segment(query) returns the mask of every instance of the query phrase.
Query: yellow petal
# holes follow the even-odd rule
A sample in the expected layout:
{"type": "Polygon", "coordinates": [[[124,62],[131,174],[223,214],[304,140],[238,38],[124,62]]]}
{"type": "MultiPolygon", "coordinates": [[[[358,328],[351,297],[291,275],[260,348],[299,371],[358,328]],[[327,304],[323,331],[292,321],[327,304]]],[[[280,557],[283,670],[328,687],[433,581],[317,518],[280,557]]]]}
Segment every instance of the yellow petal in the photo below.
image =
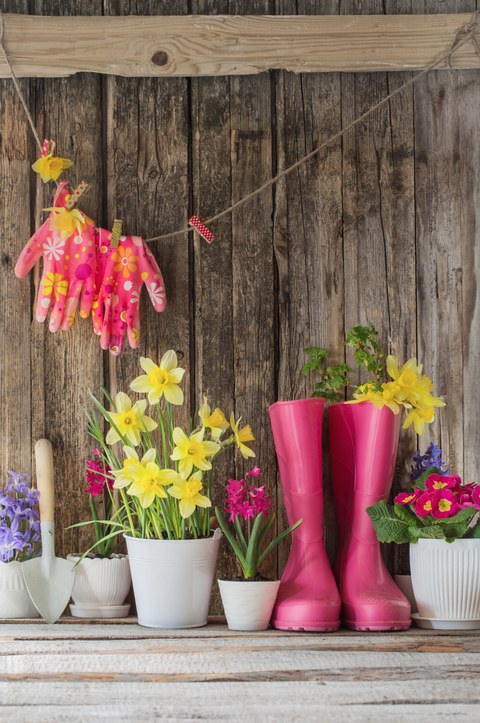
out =
{"type": "Polygon", "coordinates": [[[184,400],[184,395],[182,389],[175,384],[167,384],[164,388],[164,393],[166,400],[170,403],[174,405],[182,405],[184,400]]]}
{"type": "MultiPolygon", "coordinates": [[[[132,407],[132,403],[128,395],[123,392],[118,392],[115,398],[115,404],[117,411],[121,413],[129,411],[132,407]]],[[[113,418],[113,413],[112,416],[113,418]]]]}
{"type": "Polygon", "coordinates": [[[174,350],[168,350],[163,356],[160,363],[160,368],[164,368],[168,371],[175,369],[178,365],[177,355],[174,350]]]}
{"type": "Polygon", "coordinates": [[[119,441],[120,437],[117,432],[112,426],[108,433],[107,432],[106,440],[107,444],[112,445],[119,441]]]}
{"type": "Polygon", "coordinates": [[[130,387],[133,391],[141,393],[146,393],[150,391],[151,385],[148,379],[148,375],[142,375],[137,377],[131,382],[130,387]]]}
{"type": "Polygon", "coordinates": [[[176,446],[179,446],[186,443],[188,444],[189,440],[189,439],[180,427],[175,427],[173,431],[172,436],[174,442],[176,446]]]}
{"type": "Polygon", "coordinates": [[[147,374],[157,368],[158,368],[156,364],[149,358],[144,357],[140,357],[140,364],[142,368],[147,374]]]}
{"type": "Polygon", "coordinates": [[[142,465],[146,465],[155,461],[156,457],[156,452],[154,448],[152,448],[146,451],[141,460],[142,465]]]}
{"type": "Polygon", "coordinates": [[[192,515],[195,510],[195,504],[192,500],[188,499],[182,499],[179,504],[180,513],[183,519],[186,519],[192,515]]]}

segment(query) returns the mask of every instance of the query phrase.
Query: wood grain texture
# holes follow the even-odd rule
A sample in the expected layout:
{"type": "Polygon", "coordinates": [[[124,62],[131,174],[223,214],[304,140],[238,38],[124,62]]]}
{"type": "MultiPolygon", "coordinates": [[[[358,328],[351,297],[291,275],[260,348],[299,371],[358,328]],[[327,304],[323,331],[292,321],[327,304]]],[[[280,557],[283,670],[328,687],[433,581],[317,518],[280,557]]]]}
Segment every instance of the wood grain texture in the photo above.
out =
{"type": "MultiPolygon", "coordinates": [[[[471,21],[471,15],[463,14],[415,16],[407,15],[385,16],[381,6],[373,19],[357,14],[346,17],[275,17],[269,16],[255,17],[255,3],[248,5],[249,15],[237,17],[201,15],[159,18],[129,17],[77,18],[68,22],[60,18],[5,15],[5,42],[18,76],[66,76],[79,72],[93,72],[127,76],[176,76],[257,74],[265,70],[280,69],[296,72],[378,71],[414,69],[423,67],[448,50],[457,30],[471,21]]],[[[459,68],[479,68],[480,61],[472,45],[461,47],[452,64],[459,68]]],[[[8,69],[1,58],[0,77],[8,75],[8,69]]],[[[244,2],[236,12],[245,11],[244,2]]],[[[176,15],[173,3],[171,13],[176,15]]]]}

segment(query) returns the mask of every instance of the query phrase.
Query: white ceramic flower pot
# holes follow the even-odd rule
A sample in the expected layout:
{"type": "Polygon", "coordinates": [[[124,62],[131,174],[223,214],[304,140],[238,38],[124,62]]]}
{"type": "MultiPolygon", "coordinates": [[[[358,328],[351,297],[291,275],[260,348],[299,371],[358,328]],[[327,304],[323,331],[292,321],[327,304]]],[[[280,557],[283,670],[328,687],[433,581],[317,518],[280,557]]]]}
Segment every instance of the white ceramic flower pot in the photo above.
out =
{"type": "Polygon", "coordinates": [[[21,563],[16,561],[5,563],[0,563],[0,618],[8,619],[19,618],[30,618],[39,617],[39,613],[35,607],[26,588],[23,576],[21,563]]]}
{"type": "Polygon", "coordinates": [[[161,540],[134,538],[125,535],[130,562],[135,599],[139,624],[147,627],[162,628],[188,628],[205,626],[207,622],[210,599],[220,540],[222,535],[220,530],[215,530],[213,537],[207,539],[189,540],[161,540]]]}
{"type": "Polygon", "coordinates": [[[255,631],[266,630],[269,625],[272,612],[281,581],[238,581],[218,580],[222,601],[226,616],[228,627],[233,630],[248,631],[255,631]]]}
{"type": "MultiPolygon", "coordinates": [[[[74,602],[70,607],[72,615],[78,617],[123,617],[127,615],[130,606],[123,604],[131,586],[131,577],[128,557],[124,555],[113,555],[108,558],[84,558],[75,568],[75,580],[72,595],[74,602]]],[[[67,559],[74,564],[80,559],[81,555],[68,555],[67,559]]]]}
{"type": "Polygon", "coordinates": [[[477,621],[480,628],[480,539],[459,539],[450,544],[443,540],[420,539],[417,543],[410,545],[410,562],[413,590],[420,618],[447,621],[477,621]]]}

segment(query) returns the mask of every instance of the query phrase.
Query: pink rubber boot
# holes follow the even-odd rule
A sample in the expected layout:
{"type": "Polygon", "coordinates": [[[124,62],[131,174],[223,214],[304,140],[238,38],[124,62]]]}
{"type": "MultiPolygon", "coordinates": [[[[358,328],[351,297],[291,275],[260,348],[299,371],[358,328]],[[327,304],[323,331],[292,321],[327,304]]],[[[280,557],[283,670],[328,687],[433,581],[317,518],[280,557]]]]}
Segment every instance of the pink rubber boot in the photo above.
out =
{"type": "Polygon", "coordinates": [[[322,424],[324,405],[324,399],[314,398],[296,401],[276,402],[269,409],[289,525],[302,518],[303,522],[292,534],[292,547],[281,582],[271,622],[274,627],[282,630],[335,631],[340,625],[340,598],[326,552],[323,539],[322,433],[322,424]]]}
{"type": "Polygon", "coordinates": [[[340,550],[334,567],[342,601],[342,621],[345,626],[357,630],[406,630],[411,624],[411,609],[407,599],[400,591],[386,569],[372,523],[364,509],[376,502],[388,497],[392,482],[397,451],[401,415],[394,415],[388,407],[377,409],[370,401],[356,404],[337,403],[329,407],[330,456],[333,492],[340,539],[340,550]]]}

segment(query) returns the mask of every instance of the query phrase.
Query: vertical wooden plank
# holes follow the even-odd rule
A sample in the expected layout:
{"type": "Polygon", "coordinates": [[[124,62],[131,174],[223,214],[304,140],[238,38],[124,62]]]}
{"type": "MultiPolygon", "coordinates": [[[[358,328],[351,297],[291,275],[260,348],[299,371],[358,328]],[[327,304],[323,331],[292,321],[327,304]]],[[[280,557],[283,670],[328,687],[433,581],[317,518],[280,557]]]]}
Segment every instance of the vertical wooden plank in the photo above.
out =
{"type": "MultiPolygon", "coordinates": [[[[34,143],[33,138],[22,107],[10,79],[0,81],[0,185],[2,196],[0,208],[0,270],[2,277],[0,288],[0,321],[1,325],[0,368],[2,379],[0,390],[0,413],[2,421],[1,429],[0,462],[1,486],[3,486],[7,469],[30,472],[31,464],[31,370],[29,353],[23,353],[30,340],[32,289],[30,282],[16,279],[13,269],[21,250],[31,233],[30,195],[31,173],[30,166],[34,143]],[[23,349],[19,347],[18,339],[23,339],[23,349]]],[[[0,0],[0,12],[28,12],[27,1],[0,0]]],[[[29,80],[21,80],[20,84],[28,103],[30,86],[29,80]]]]}
{"type": "MultiPolygon", "coordinates": [[[[272,233],[273,193],[267,191],[236,211],[232,217],[233,340],[234,358],[235,412],[255,430],[256,461],[263,470],[263,480],[271,491],[274,487],[276,465],[273,444],[270,432],[267,407],[275,398],[274,317],[275,280],[272,233]]],[[[255,76],[234,77],[230,80],[232,192],[233,202],[251,191],[273,176],[272,143],[272,96],[270,74],[255,76]]],[[[265,0],[255,0],[249,4],[249,14],[267,14],[272,12],[272,4],[265,0]]],[[[275,559],[273,555],[265,564],[263,574],[274,579],[277,573],[275,559]]],[[[230,14],[239,14],[245,11],[243,2],[235,0],[229,4],[230,14]]],[[[249,468],[248,462],[237,464],[237,473],[249,468]]]]}
{"type": "MultiPolygon", "coordinates": [[[[415,242],[413,149],[413,97],[410,89],[393,98],[390,103],[370,116],[361,124],[344,136],[343,147],[344,272],[345,276],[345,330],[351,329],[355,324],[373,322],[382,340],[389,343],[389,351],[397,355],[402,363],[416,353],[415,242]]],[[[391,91],[406,81],[409,75],[405,73],[377,74],[349,74],[342,77],[342,113],[344,126],[350,122],[391,91]]],[[[394,489],[406,484],[405,474],[415,443],[413,433],[401,432],[394,489]]],[[[363,3],[352,0],[342,3],[342,13],[384,13],[384,2],[363,3]]],[[[389,8],[395,12],[410,12],[410,2],[395,2],[389,8]]],[[[392,564],[394,555],[399,556],[399,551],[389,548],[386,554],[392,564]]],[[[347,352],[347,360],[353,364],[352,354],[347,352]]]]}
{"type": "MultiPolygon", "coordinates": [[[[274,233],[275,255],[278,273],[278,347],[279,361],[277,391],[279,399],[295,399],[310,396],[314,379],[305,379],[301,373],[305,358],[305,348],[314,345],[328,348],[333,362],[344,361],[343,284],[342,196],[341,179],[341,143],[340,139],[277,185],[275,196],[275,222],[274,233]]],[[[278,170],[287,167],[337,132],[341,128],[340,74],[313,74],[297,75],[280,71],[277,75],[276,92],[276,121],[278,170]]],[[[276,7],[277,14],[337,14],[339,5],[337,1],[311,3],[282,0],[276,7]]],[[[328,455],[324,453],[324,522],[327,548],[334,554],[336,526],[328,469],[328,455]]],[[[279,569],[283,569],[290,544],[287,540],[280,549],[279,569]]],[[[284,516],[280,526],[285,527],[287,522],[284,516]]],[[[279,481],[279,500],[282,492],[279,481]]],[[[325,420],[325,434],[329,428],[325,420]]]]}
{"type": "MultiPolygon", "coordinates": [[[[211,246],[195,234],[194,243],[194,286],[195,290],[194,325],[196,404],[201,403],[204,393],[227,414],[234,406],[235,387],[234,378],[232,247],[231,216],[227,216],[212,225],[216,238],[211,246]]],[[[231,205],[230,108],[230,79],[226,77],[192,79],[192,107],[191,118],[193,211],[206,218],[231,205]]],[[[215,464],[212,504],[224,506],[226,480],[235,472],[233,450],[228,450],[215,464]]],[[[233,578],[238,574],[236,561],[226,542],[221,545],[217,569],[219,578],[233,578]]],[[[195,11],[201,14],[227,14],[229,10],[228,0],[217,1],[204,0],[195,6],[195,11]]],[[[212,611],[222,614],[222,605],[215,585],[212,598],[212,611]]]]}
{"type": "MultiPolygon", "coordinates": [[[[88,402],[87,389],[97,390],[103,379],[102,354],[90,320],[77,318],[72,328],[66,333],[51,334],[46,324],[33,323],[33,338],[31,347],[32,383],[32,431],[33,441],[44,435],[52,441],[55,458],[56,488],[57,555],[86,549],[94,541],[90,527],[66,531],[66,526],[89,517],[88,499],[85,493],[84,464],[92,445],[86,434],[83,409],[88,402]]],[[[75,182],[85,179],[93,185],[80,208],[100,222],[102,185],[101,80],[99,76],[79,75],[67,79],[48,79],[36,82],[36,119],[40,134],[56,140],[58,153],[74,161],[74,166],[66,177],[75,182]]],[[[36,0],[34,7],[37,14],[95,15],[102,13],[101,0],[89,0],[85,2],[66,0],[60,5],[52,0],[36,0]]],[[[49,184],[37,200],[40,208],[51,205],[54,184],[49,184]]]]}
{"type": "MultiPolygon", "coordinates": [[[[430,74],[415,86],[415,126],[418,318],[418,344],[425,367],[431,374],[437,390],[445,395],[447,407],[436,414],[437,418],[422,441],[422,449],[432,439],[441,445],[452,469],[467,475],[469,481],[476,476],[478,467],[476,449],[480,440],[480,427],[478,419],[478,385],[474,382],[479,371],[478,304],[476,287],[479,264],[479,237],[476,225],[478,192],[478,142],[474,119],[478,117],[480,88],[478,71],[456,71],[452,73],[442,71],[430,74]]],[[[475,1],[450,1],[435,4],[436,12],[466,12],[475,10],[475,1]]],[[[431,3],[419,3],[414,12],[432,12],[431,3]]]]}
{"type": "MultiPolygon", "coordinates": [[[[108,225],[115,217],[123,219],[123,233],[149,237],[176,230],[187,225],[189,198],[188,165],[188,80],[181,78],[109,78],[105,79],[107,90],[107,151],[108,225]]],[[[118,390],[129,392],[129,382],[141,372],[138,359],[143,355],[158,361],[167,349],[175,348],[181,364],[187,367],[189,374],[185,375],[183,385],[187,402],[183,411],[183,422],[190,417],[190,312],[193,295],[191,289],[189,240],[186,234],[182,237],[150,244],[164,276],[167,295],[167,311],[161,314],[155,313],[145,291],[142,295],[142,306],[139,350],[130,350],[126,341],[121,357],[116,362],[118,390]]],[[[106,15],[137,15],[186,14],[187,1],[164,2],[117,0],[105,0],[104,7],[106,15]]]]}

